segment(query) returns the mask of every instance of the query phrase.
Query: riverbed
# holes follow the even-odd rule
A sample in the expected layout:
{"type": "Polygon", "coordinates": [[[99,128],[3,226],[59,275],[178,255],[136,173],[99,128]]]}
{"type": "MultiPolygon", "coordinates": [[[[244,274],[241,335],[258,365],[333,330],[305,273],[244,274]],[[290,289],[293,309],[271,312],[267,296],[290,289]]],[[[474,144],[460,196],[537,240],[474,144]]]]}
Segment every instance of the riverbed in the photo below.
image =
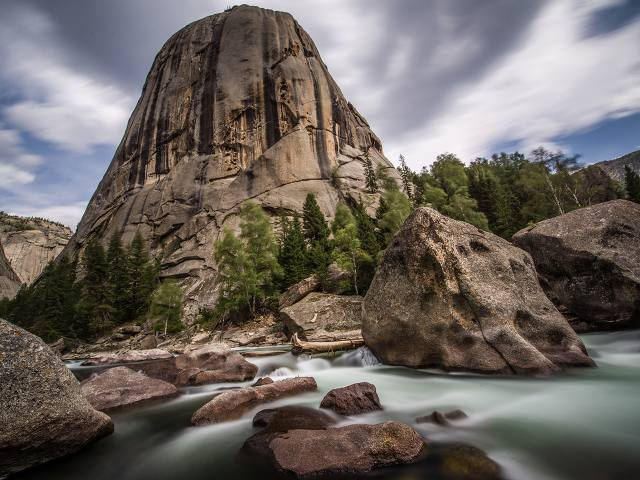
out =
{"type": "MultiPolygon", "coordinates": [[[[311,375],[317,380],[319,391],[272,402],[268,407],[292,404],[318,407],[322,398],[330,389],[361,381],[374,383],[385,411],[349,418],[344,423],[376,423],[386,420],[407,422],[432,442],[464,442],[481,448],[502,466],[505,478],[517,480],[564,479],[599,480],[640,478],[640,330],[614,333],[582,335],[583,340],[599,368],[572,370],[552,378],[542,379],[455,374],[382,366],[365,350],[352,351],[334,359],[295,357],[289,353],[247,359],[259,366],[259,376],[311,375]],[[435,410],[446,411],[460,408],[470,417],[450,427],[415,423],[415,418],[435,410]]],[[[24,473],[18,478],[50,480],[160,480],[263,479],[271,477],[268,473],[251,467],[236,455],[244,441],[255,432],[250,420],[264,405],[248,413],[240,420],[204,427],[192,427],[189,420],[193,412],[225,388],[250,385],[250,382],[184,388],[179,397],[165,402],[114,413],[115,433],[74,455],[24,473]]],[[[432,478],[418,467],[381,472],[376,478],[411,479],[432,478]]]]}

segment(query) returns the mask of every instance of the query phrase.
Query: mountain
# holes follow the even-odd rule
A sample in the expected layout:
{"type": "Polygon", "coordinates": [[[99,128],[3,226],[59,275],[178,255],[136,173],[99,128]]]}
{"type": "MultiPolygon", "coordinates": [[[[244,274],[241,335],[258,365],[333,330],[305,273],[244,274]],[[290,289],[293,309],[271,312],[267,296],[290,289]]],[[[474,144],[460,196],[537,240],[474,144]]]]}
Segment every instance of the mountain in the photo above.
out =
{"type": "Polygon", "coordinates": [[[8,261],[20,282],[29,284],[37,278],[51,260],[57,257],[67,244],[72,235],[72,231],[64,225],[48,220],[39,218],[14,216],[0,211],[0,242],[4,248],[4,252],[8,261]]]}
{"type": "Polygon", "coordinates": [[[640,149],[615,159],[600,162],[593,164],[600,168],[611,178],[619,182],[624,183],[625,175],[625,165],[629,165],[636,173],[640,174],[640,149]]]}
{"type": "Polygon", "coordinates": [[[248,200],[258,202],[272,216],[301,212],[306,194],[314,193],[324,214],[331,218],[339,201],[358,201],[361,197],[372,213],[379,199],[377,194],[366,194],[363,161],[367,152],[375,167],[383,168],[395,179],[398,174],[383,153],[381,143],[366,121],[344,97],[321,58],[312,40],[290,14],[243,5],[196,21],[174,34],[157,54],[123,138],[65,253],[77,254],[93,236],[105,242],[115,233],[120,231],[126,244],[140,231],[152,252],[162,258],[162,276],[178,278],[186,289],[188,308],[214,304],[216,268],[213,258],[213,245],[223,227],[237,228],[239,207],[248,200]]]}
{"type": "Polygon", "coordinates": [[[11,267],[5,254],[1,242],[0,245],[0,300],[7,298],[12,299],[17,292],[20,286],[20,282],[17,276],[11,267]]]}

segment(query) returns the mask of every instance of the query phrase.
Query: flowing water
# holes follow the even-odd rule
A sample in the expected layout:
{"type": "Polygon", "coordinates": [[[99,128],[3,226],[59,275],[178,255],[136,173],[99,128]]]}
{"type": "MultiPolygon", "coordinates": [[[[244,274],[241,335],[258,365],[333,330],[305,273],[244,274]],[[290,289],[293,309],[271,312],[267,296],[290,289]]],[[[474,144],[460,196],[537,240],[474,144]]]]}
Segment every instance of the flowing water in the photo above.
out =
{"type": "MultiPolygon", "coordinates": [[[[375,423],[390,419],[408,422],[431,441],[460,441],[482,448],[503,467],[506,479],[566,479],[599,480],[640,478],[640,330],[615,333],[584,335],[583,340],[600,368],[574,370],[552,378],[540,379],[451,374],[378,365],[373,356],[363,348],[334,359],[295,357],[289,353],[248,359],[259,366],[259,375],[270,375],[275,378],[297,375],[313,375],[318,383],[318,391],[275,402],[267,406],[295,404],[317,407],[327,390],[361,381],[375,384],[385,410],[348,419],[347,423],[375,423]],[[438,410],[445,411],[456,408],[464,410],[470,417],[450,427],[415,423],[414,418],[438,410]]],[[[189,421],[194,411],[224,389],[245,384],[220,384],[186,388],[178,398],[161,403],[112,414],[116,432],[73,456],[43,466],[20,476],[25,479],[155,480],[172,479],[188,480],[270,478],[266,472],[256,471],[237,459],[237,453],[246,438],[255,433],[250,420],[264,405],[248,413],[240,420],[204,427],[191,427],[189,421]]],[[[427,477],[417,468],[384,472],[382,477],[407,480],[427,477]]]]}

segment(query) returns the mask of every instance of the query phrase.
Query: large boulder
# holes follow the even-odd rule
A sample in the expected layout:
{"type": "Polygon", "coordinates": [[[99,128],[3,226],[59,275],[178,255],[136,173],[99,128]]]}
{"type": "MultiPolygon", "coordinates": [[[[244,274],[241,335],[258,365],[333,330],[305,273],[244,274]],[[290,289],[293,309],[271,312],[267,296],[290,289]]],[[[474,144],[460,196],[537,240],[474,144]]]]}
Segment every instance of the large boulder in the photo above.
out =
{"type": "Polygon", "coordinates": [[[333,263],[328,268],[326,285],[323,284],[318,276],[314,274],[307,277],[292,285],[284,292],[279,296],[279,308],[282,309],[298,302],[310,293],[321,290],[324,286],[326,292],[339,294],[343,292],[345,283],[349,283],[351,279],[351,274],[340,268],[337,264],[333,263]]]}
{"type": "Polygon", "coordinates": [[[226,391],[215,397],[193,414],[191,421],[193,425],[203,425],[237,419],[251,409],[260,404],[270,402],[280,398],[317,390],[317,385],[313,377],[295,377],[274,382],[270,384],[226,391]]]}
{"type": "Polygon", "coordinates": [[[576,210],[567,214],[543,221],[514,234],[513,242],[530,253],[534,261],[542,285],[550,299],[568,316],[572,325],[578,331],[611,330],[640,326],[640,205],[626,200],[616,200],[576,210]]]}
{"type": "Polygon", "coordinates": [[[383,409],[378,396],[374,385],[367,382],[361,382],[344,387],[333,389],[327,393],[321,402],[320,407],[332,410],[341,415],[355,415],[383,409]]]}
{"type": "Polygon", "coordinates": [[[75,452],[91,442],[113,432],[113,424],[108,416],[94,409],[82,394],[79,383],[58,357],[42,340],[26,331],[0,319],[0,477],[75,452]]]}
{"type": "Polygon", "coordinates": [[[466,223],[453,220],[429,208],[419,208],[411,214],[386,251],[363,303],[363,336],[366,343],[379,359],[388,364],[506,374],[548,374],[562,367],[593,365],[581,340],[542,291],[529,254],[498,237],[466,223]]]}
{"type": "Polygon", "coordinates": [[[163,349],[155,348],[143,350],[132,350],[124,352],[110,353],[103,353],[97,354],[93,357],[86,360],[80,365],[85,366],[94,366],[103,369],[110,368],[117,365],[122,365],[127,366],[136,371],[140,371],[149,377],[155,378],[171,383],[175,383],[177,378],[178,370],[176,366],[176,357],[171,353],[163,349]]]}
{"type": "Polygon", "coordinates": [[[243,381],[253,379],[258,371],[258,367],[244,359],[241,354],[233,351],[221,344],[211,344],[179,356],[175,359],[178,372],[176,383],[180,385],[198,385],[208,383],[243,381]]]}
{"type": "Polygon", "coordinates": [[[281,310],[280,315],[288,335],[298,334],[301,339],[311,341],[333,341],[359,338],[361,333],[361,314],[362,296],[346,296],[314,292],[309,294],[295,304],[281,310]]]}
{"type": "Polygon", "coordinates": [[[123,366],[109,369],[99,374],[95,374],[81,383],[82,393],[97,410],[104,411],[135,405],[154,400],[173,397],[178,395],[178,390],[173,384],[157,379],[152,378],[123,366]]]}
{"type": "Polygon", "coordinates": [[[410,426],[396,422],[386,422],[381,424],[371,425],[357,424],[339,428],[291,430],[274,437],[269,444],[275,466],[278,470],[291,474],[298,478],[305,478],[337,474],[355,474],[368,472],[380,468],[395,465],[409,464],[421,459],[425,453],[426,445],[421,436],[410,426]]]}

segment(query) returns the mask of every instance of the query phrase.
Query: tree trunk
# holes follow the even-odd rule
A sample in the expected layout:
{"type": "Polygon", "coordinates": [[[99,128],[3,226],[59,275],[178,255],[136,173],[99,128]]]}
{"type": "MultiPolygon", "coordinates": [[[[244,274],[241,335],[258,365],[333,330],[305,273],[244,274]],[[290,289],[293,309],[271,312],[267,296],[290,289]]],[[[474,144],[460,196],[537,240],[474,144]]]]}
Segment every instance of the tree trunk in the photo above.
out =
{"type": "Polygon", "coordinates": [[[361,337],[356,339],[325,342],[312,342],[304,341],[299,339],[296,332],[292,337],[291,342],[293,346],[292,349],[292,353],[296,354],[305,353],[324,353],[354,349],[364,345],[364,341],[361,337]]]}

